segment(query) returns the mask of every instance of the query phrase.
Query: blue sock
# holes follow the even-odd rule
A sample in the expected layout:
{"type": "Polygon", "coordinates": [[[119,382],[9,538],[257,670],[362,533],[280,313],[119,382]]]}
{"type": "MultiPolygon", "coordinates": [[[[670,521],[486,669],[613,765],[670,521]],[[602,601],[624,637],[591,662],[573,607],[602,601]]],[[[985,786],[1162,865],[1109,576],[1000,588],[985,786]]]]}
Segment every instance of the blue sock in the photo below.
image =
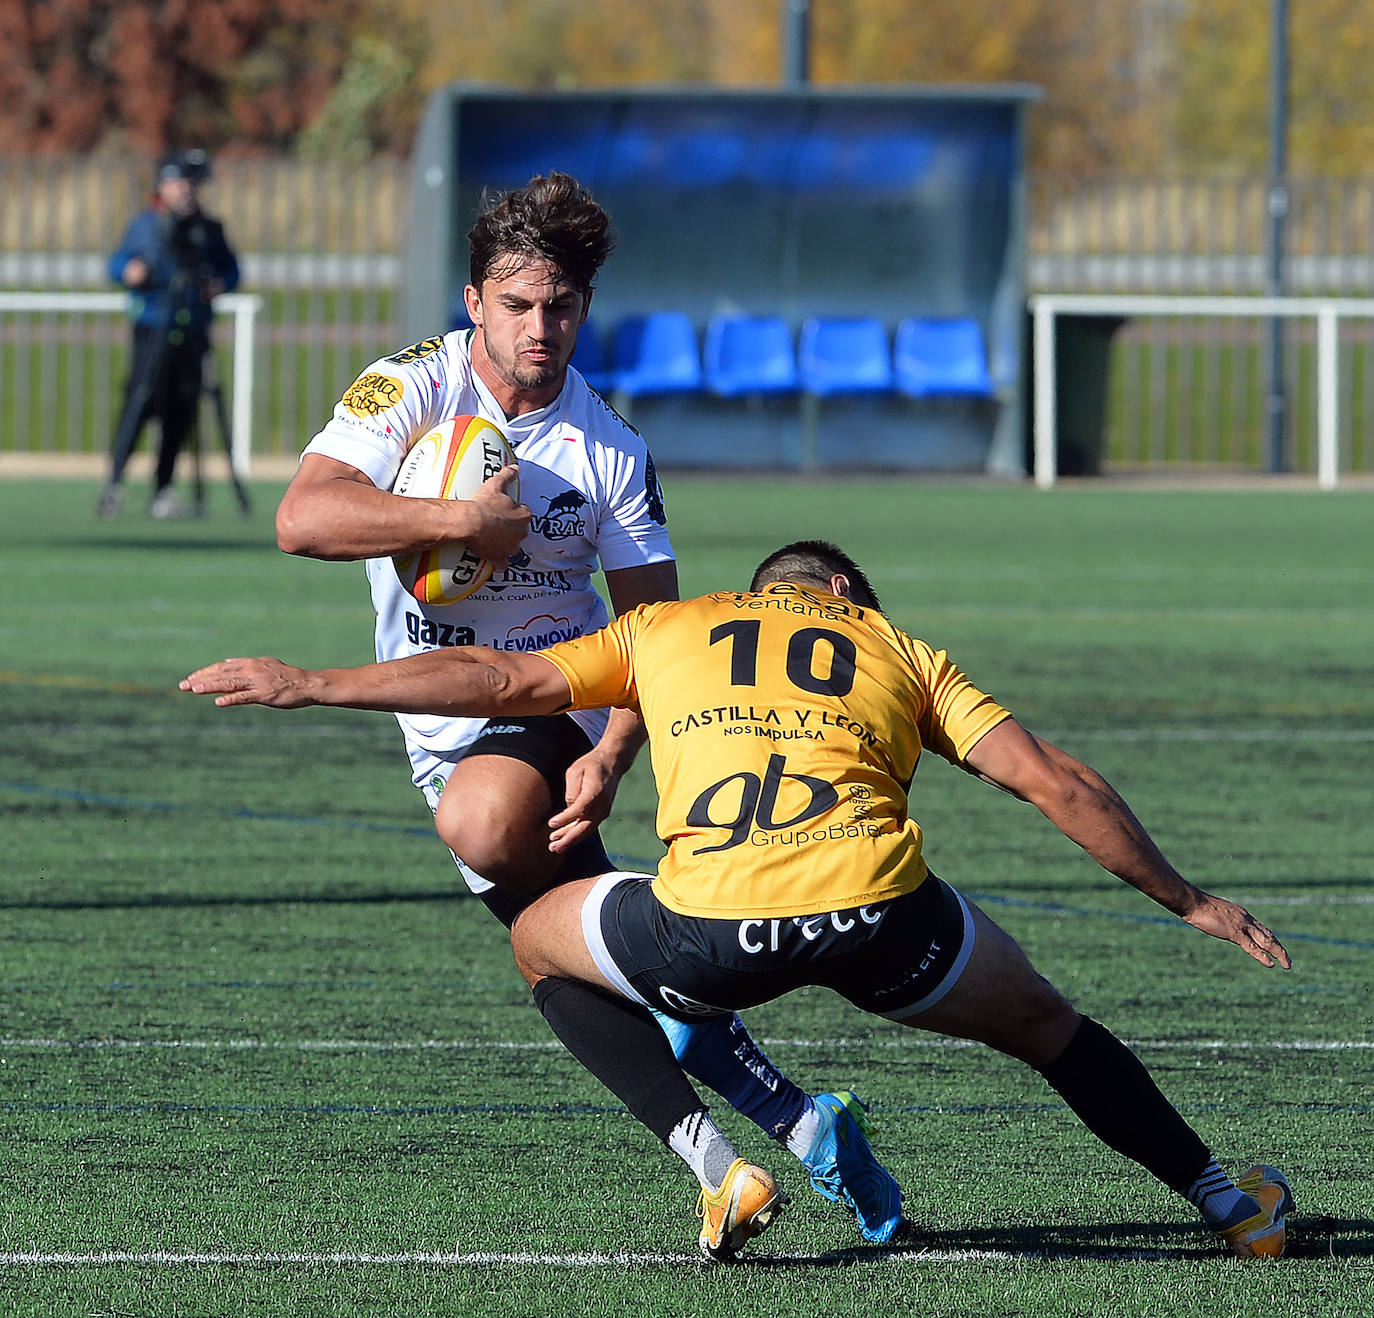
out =
{"type": "Polygon", "coordinates": [[[808,1096],[772,1064],[748,1032],[738,1015],[719,1016],[688,1024],[654,1011],[653,1015],[668,1038],[683,1069],[725,1099],[730,1105],[758,1125],[770,1138],[782,1138],[805,1112],[808,1096]]]}

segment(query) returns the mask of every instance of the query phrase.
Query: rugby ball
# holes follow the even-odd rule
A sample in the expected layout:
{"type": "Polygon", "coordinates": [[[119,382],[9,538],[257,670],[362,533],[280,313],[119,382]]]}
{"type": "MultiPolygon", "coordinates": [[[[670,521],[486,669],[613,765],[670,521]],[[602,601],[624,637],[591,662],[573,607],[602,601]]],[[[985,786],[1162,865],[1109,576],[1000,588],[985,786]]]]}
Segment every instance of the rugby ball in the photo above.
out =
{"type": "MultiPolygon", "coordinates": [[[[470,500],[484,482],[517,460],[508,441],[500,428],[479,416],[462,415],[449,419],[419,436],[409,449],[391,488],[393,493],[408,497],[470,500]]],[[[462,543],[456,542],[393,558],[394,567],[405,588],[422,604],[449,605],[462,601],[479,589],[492,575],[495,565],[470,552],[462,543]]],[[[518,500],[518,477],[507,489],[512,498],[518,500]]]]}

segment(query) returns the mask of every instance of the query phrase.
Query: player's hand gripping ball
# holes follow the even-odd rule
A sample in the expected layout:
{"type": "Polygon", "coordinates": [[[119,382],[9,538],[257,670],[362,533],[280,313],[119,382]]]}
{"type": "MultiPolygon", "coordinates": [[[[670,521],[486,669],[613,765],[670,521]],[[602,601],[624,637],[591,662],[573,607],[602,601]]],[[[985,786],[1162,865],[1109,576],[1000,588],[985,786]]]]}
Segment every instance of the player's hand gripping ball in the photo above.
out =
{"type": "MultiPolygon", "coordinates": [[[[462,415],[446,420],[420,436],[411,446],[391,487],[393,493],[409,497],[471,500],[484,482],[515,461],[513,450],[501,430],[483,417],[462,415]]],[[[492,576],[494,565],[472,553],[460,542],[425,549],[417,554],[393,556],[394,567],[405,588],[420,602],[433,605],[452,605],[470,596],[492,576]]],[[[518,501],[518,478],[506,491],[518,501]]]]}

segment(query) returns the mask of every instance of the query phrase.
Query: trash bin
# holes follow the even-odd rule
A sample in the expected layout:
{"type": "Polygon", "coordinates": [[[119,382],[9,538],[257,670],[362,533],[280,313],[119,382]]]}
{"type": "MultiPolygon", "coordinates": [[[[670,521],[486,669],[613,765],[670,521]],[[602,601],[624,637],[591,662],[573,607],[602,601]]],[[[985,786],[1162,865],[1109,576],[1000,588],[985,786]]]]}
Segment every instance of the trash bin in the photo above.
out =
{"type": "MultiPolygon", "coordinates": [[[[1105,447],[1108,371],[1113,337],[1127,319],[1118,315],[1055,315],[1057,476],[1090,476],[1100,474],[1105,447]]],[[[1025,446],[1025,469],[1034,470],[1034,321],[1027,313],[1025,334],[1026,350],[1023,359],[1023,382],[1025,446]]]]}

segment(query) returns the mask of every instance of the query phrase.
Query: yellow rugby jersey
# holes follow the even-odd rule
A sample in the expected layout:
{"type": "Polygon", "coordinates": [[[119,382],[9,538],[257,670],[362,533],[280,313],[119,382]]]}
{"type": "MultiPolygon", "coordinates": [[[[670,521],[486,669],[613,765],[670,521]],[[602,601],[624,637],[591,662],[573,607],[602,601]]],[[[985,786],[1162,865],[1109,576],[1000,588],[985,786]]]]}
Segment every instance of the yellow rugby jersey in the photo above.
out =
{"type": "Polygon", "coordinates": [[[659,866],[654,892],[665,905],[683,914],[720,918],[779,917],[846,909],[910,892],[926,878],[920,826],[908,816],[907,790],[923,748],[958,764],[984,734],[1009,714],[970,682],[946,655],[894,628],[883,615],[817,589],[781,582],[758,593],[718,593],[686,601],[642,605],[598,632],[539,652],[568,678],[575,709],[614,705],[638,710],[646,725],[659,800],[656,829],[670,848],[659,866]]]}

